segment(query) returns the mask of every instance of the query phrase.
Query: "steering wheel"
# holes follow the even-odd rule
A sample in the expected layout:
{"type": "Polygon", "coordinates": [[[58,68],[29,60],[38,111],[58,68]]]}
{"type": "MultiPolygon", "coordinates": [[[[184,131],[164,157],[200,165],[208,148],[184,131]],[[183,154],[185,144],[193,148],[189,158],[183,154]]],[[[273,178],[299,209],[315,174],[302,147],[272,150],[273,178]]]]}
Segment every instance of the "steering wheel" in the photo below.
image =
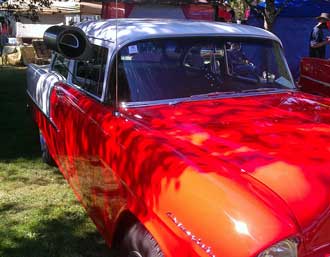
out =
{"type": "Polygon", "coordinates": [[[220,61],[216,59],[215,54],[212,54],[211,56],[210,63],[205,65],[203,68],[203,69],[205,73],[204,77],[209,81],[210,81],[211,85],[212,86],[216,85],[217,86],[221,85],[223,82],[223,80],[220,67],[220,61]]]}

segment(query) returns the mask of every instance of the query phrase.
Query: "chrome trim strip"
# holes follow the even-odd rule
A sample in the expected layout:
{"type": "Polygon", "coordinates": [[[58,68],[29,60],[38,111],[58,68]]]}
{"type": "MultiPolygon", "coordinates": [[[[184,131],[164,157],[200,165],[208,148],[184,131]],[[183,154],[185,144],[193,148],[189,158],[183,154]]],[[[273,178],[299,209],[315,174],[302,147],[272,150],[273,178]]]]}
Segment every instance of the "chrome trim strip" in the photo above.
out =
{"type": "Polygon", "coordinates": [[[101,103],[103,103],[102,98],[99,97],[89,92],[81,87],[78,86],[78,85],[71,82],[72,83],[66,82],[62,82],[66,85],[73,88],[74,89],[78,91],[83,93],[84,94],[97,101],[101,103]]]}
{"type": "Polygon", "coordinates": [[[241,93],[234,93],[226,94],[226,92],[220,93],[218,94],[220,95],[212,96],[207,96],[207,94],[204,95],[199,97],[198,96],[194,97],[177,98],[173,99],[167,99],[150,101],[132,102],[122,102],[120,103],[120,107],[125,108],[134,108],[150,106],[159,105],[173,105],[184,102],[191,102],[207,100],[214,100],[227,98],[232,97],[244,97],[262,95],[273,94],[277,94],[289,92],[295,92],[298,90],[292,89],[274,89],[274,91],[261,92],[241,93]]]}
{"type": "Polygon", "coordinates": [[[44,113],[37,103],[36,102],[28,91],[27,89],[26,92],[29,97],[29,98],[32,102],[37,108],[46,118],[50,123],[52,126],[56,131],[56,132],[60,132],[60,131],[54,122],[51,118],[51,117],[44,113]]]}
{"type": "Polygon", "coordinates": [[[314,82],[318,83],[327,87],[330,87],[330,83],[324,82],[313,78],[305,75],[301,75],[301,78],[304,78],[314,82]]]}

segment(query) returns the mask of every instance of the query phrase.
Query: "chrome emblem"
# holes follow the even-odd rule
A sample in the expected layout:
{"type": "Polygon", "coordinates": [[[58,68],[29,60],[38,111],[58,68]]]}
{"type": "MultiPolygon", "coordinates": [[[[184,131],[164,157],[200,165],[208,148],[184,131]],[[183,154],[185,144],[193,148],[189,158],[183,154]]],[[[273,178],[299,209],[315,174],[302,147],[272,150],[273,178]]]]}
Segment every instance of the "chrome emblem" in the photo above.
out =
{"type": "Polygon", "coordinates": [[[184,232],[186,236],[187,236],[205,252],[211,257],[216,257],[216,256],[212,251],[211,247],[203,243],[201,239],[197,237],[182,224],[175,216],[175,215],[170,212],[167,212],[166,214],[174,223],[180,230],[184,232]]]}

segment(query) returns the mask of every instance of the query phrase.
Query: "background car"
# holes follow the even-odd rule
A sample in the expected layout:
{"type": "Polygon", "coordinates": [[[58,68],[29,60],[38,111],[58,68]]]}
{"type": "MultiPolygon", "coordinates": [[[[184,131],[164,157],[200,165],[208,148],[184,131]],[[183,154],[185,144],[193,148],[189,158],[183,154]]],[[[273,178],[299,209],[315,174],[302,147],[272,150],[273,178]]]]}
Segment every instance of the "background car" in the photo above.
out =
{"type": "Polygon", "coordinates": [[[304,57],[300,64],[300,75],[298,83],[302,90],[310,93],[330,97],[330,77],[329,72],[330,68],[330,64],[329,60],[327,60],[316,58],[310,58],[304,57]]]}

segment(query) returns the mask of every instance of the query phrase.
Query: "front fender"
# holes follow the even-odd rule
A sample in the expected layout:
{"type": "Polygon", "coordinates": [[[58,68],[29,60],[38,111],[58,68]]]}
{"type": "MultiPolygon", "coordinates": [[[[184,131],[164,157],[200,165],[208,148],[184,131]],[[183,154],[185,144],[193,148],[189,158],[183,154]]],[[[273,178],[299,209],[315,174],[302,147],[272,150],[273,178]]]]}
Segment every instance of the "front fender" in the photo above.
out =
{"type": "Polygon", "coordinates": [[[254,256],[267,247],[283,239],[299,233],[299,228],[290,210],[280,198],[259,182],[248,176],[232,177],[220,176],[215,173],[202,173],[189,166],[179,177],[170,181],[163,180],[152,183],[154,186],[159,185],[161,187],[157,206],[153,206],[152,212],[149,211],[147,215],[139,215],[139,211],[132,210],[160,244],[166,256],[216,256],[239,257],[254,256]]]}

